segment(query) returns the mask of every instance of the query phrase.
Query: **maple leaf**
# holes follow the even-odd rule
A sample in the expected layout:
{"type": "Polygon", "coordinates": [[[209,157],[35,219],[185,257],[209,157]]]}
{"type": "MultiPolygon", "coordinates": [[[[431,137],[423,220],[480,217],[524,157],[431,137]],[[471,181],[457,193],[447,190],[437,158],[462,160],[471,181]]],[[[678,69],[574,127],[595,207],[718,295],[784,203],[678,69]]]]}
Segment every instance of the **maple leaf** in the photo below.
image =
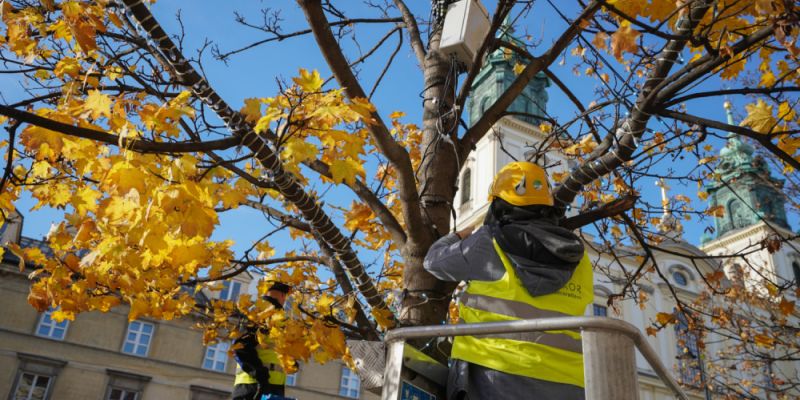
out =
{"type": "Polygon", "coordinates": [[[672,313],[668,313],[659,312],[656,316],[657,323],[663,326],[667,325],[673,322],[675,319],[674,315],[672,313]]]}
{"type": "Polygon", "coordinates": [[[261,103],[260,99],[254,98],[247,98],[244,102],[245,104],[240,111],[241,114],[245,116],[245,120],[248,122],[254,122],[258,120],[261,116],[261,103]]]}
{"type": "Polygon", "coordinates": [[[286,144],[283,149],[282,154],[287,157],[298,163],[308,160],[314,160],[317,156],[318,150],[315,145],[298,138],[291,138],[286,144]]]}
{"type": "Polygon", "coordinates": [[[631,28],[629,21],[625,20],[620,25],[619,29],[612,35],[611,42],[612,53],[617,60],[622,61],[622,56],[624,52],[635,53],[638,49],[636,42],[637,39],[640,34],[639,32],[631,28]]]}
{"type": "Polygon", "coordinates": [[[27,150],[32,151],[35,155],[36,160],[43,160],[47,159],[54,161],[60,155],[64,145],[63,139],[63,135],[57,132],[31,125],[28,125],[23,131],[20,136],[21,142],[27,150]]]}
{"type": "Polygon", "coordinates": [[[318,92],[321,88],[324,82],[321,78],[317,70],[310,72],[308,70],[301,68],[300,71],[300,77],[292,78],[294,82],[302,88],[306,92],[318,92]]]}
{"type": "Polygon", "coordinates": [[[606,33],[601,31],[596,34],[592,41],[592,44],[599,50],[607,50],[608,48],[607,41],[609,37],[610,36],[606,33]]]}
{"type": "Polygon", "coordinates": [[[134,188],[139,193],[144,193],[145,189],[145,174],[138,168],[127,162],[118,162],[110,169],[104,181],[104,186],[108,188],[113,188],[120,194],[125,194],[134,188]]]}
{"type": "Polygon", "coordinates": [[[395,325],[392,321],[392,315],[391,311],[384,309],[373,308],[371,311],[371,315],[373,316],[380,327],[387,329],[392,327],[395,325]]]}
{"type": "Polygon", "coordinates": [[[758,334],[754,336],[754,343],[758,346],[763,347],[769,349],[774,348],[776,341],[775,339],[769,336],[762,334],[758,334]]]}
{"type": "Polygon", "coordinates": [[[330,166],[331,179],[336,183],[340,183],[345,182],[349,185],[354,185],[355,183],[356,177],[364,177],[365,175],[363,164],[355,160],[349,158],[344,160],[334,160],[330,166]]]}
{"type": "Polygon", "coordinates": [[[97,90],[91,90],[87,96],[83,107],[90,112],[93,119],[96,119],[101,116],[111,117],[111,100],[109,96],[104,94],[97,90]]]}
{"type": "Polygon", "coordinates": [[[80,216],[84,216],[89,212],[94,212],[97,208],[97,200],[101,197],[101,193],[89,187],[83,187],[74,193],[71,200],[72,205],[80,216]]]}
{"type": "Polygon", "coordinates": [[[223,208],[228,209],[233,209],[238,208],[239,205],[244,203],[247,199],[247,196],[237,190],[226,188],[223,192],[221,198],[223,208]]]}
{"type": "Polygon", "coordinates": [[[70,57],[65,57],[58,61],[55,68],[53,72],[57,77],[61,78],[65,75],[71,76],[73,78],[77,78],[81,69],[79,61],[77,59],[70,57]]]}
{"type": "Polygon", "coordinates": [[[773,106],[769,105],[763,100],[759,99],[756,104],[749,104],[745,106],[747,113],[747,117],[739,124],[742,126],[746,126],[759,133],[765,134],[770,133],[776,124],[776,120],[773,115],[773,106]]]}
{"type": "Polygon", "coordinates": [[[760,79],[759,86],[766,87],[770,87],[774,86],[776,82],[776,78],[774,74],[770,71],[767,71],[762,74],[760,79]]]}
{"type": "Polygon", "coordinates": [[[795,301],[790,301],[788,300],[784,297],[782,297],[779,305],[779,309],[782,314],[787,316],[793,313],[795,309],[795,301]]]}
{"type": "Polygon", "coordinates": [[[795,111],[789,103],[788,101],[783,101],[779,106],[778,113],[778,117],[783,121],[791,121],[795,119],[797,115],[795,111]]]}
{"type": "Polygon", "coordinates": [[[357,97],[352,99],[350,106],[350,108],[361,116],[362,118],[370,120],[372,119],[372,114],[376,109],[369,99],[357,97]]]}

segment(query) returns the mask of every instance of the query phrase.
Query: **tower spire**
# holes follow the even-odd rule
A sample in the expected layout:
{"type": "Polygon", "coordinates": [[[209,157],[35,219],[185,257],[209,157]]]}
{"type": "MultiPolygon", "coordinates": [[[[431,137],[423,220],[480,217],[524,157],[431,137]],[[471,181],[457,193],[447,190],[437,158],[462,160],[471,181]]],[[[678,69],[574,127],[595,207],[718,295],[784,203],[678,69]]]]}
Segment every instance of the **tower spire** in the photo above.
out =
{"type": "Polygon", "coordinates": [[[659,178],[655,183],[656,186],[660,187],[661,191],[663,214],[659,223],[658,226],[660,233],[674,240],[678,240],[682,233],[682,227],[678,222],[676,218],[672,215],[670,205],[670,199],[668,195],[668,191],[670,188],[663,178],[659,178]]]}

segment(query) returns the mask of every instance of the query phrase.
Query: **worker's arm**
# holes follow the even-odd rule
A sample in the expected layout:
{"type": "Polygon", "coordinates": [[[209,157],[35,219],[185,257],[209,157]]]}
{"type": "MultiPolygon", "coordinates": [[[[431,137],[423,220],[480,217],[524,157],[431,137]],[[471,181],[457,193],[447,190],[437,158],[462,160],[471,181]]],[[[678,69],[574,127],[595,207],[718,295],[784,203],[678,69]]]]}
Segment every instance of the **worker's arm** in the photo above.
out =
{"type": "Polygon", "coordinates": [[[237,361],[243,371],[255,378],[262,386],[268,384],[269,378],[269,371],[268,367],[264,366],[259,357],[257,352],[258,340],[255,331],[251,331],[246,333],[234,341],[235,347],[234,353],[237,361]]]}
{"type": "Polygon", "coordinates": [[[482,280],[491,281],[499,279],[504,274],[504,269],[494,249],[491,235],[488,228],[484,226],[473,233],[469,234],[463,231],[456,233],[451,233],[437,240],[430,248],[424,260],[424,268],[438,279],[446,281],[453,281],[482,280]],[[466,236],[463,240],[461,235],[466,236]]]}

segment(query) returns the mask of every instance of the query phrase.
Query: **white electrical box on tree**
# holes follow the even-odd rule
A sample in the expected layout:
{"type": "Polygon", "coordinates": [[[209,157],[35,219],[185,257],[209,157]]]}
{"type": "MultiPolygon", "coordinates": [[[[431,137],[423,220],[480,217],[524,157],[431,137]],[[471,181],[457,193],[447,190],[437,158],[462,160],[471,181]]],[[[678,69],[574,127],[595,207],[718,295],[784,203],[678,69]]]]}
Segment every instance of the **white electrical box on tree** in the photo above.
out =
{"type": "Polygon", "coordinates": [[[488,13],[479,0],[460,0],[449,5],[444,21],[441,41],[439,50],[445,54],[454,56],[460,63],[470,67],[477,52],[490,27],[490,21],[488,13]]]}

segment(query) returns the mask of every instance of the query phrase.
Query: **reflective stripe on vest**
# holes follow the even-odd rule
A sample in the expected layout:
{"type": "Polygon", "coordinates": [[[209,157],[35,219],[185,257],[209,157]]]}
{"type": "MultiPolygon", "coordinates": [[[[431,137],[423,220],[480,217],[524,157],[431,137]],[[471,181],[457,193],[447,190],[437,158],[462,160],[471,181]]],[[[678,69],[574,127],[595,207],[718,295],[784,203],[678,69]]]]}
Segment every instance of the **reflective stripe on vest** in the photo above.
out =
{"type": "MultiPolygon", "coordinates": [[[[455,337],[452,353],[452,357],[508,373],[583,387],[583,361],[580,332],[570,330],[562,330],[530,333],[477,335],[455,337]]],[[[460,319],[467,323],[573,316],[583,315],[587,305],[593,301],[593,284],[591,264],[586,255],[580,261],[571,279],[557,292],[542,296],[531,296],[520,282],[509,259],[495,241],[494,246],[503,263],[506,273],[497,281],[470,281],[459,305],[460,319]]]]}
{"type": "MultiPolygon", "coordinates": [[[[285,385],[286,376],[282,369],[277,353],[272,350],[259,347],[257,349],[258,356],[264,366],[266,366],[269,370],[269,383],[275,385],[285,385]]],[[[234,385],[243,384],[254,384],[258,382],[254,377],[241,369],[241,367],[237,364],[235,379],[234,385]]]]}

